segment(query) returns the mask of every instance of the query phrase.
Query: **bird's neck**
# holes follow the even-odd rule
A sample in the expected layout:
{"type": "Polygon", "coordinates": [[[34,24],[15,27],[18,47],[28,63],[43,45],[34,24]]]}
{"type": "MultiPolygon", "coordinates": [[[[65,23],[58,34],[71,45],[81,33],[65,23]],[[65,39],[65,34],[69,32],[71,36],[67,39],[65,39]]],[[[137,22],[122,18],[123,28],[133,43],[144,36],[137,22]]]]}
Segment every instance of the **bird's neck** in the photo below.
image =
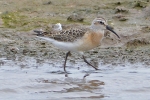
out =
{"type": "Polygon", "coordinates": [[[91,24],[90,29],[96,33],[100,33],[98,32],[103,33],[104,33],[104,30],[99,27],[96,27],[92,25],[91,24]]]}

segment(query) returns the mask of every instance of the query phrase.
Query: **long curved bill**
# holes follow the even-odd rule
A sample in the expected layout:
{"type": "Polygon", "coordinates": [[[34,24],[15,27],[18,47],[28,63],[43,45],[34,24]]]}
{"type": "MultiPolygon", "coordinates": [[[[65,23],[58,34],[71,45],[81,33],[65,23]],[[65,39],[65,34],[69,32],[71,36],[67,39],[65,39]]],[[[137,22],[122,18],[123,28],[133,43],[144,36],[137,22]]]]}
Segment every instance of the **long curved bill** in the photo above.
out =
{"type": "Polygon", "coordinates": [[[119,39],[120,37],[119,36],[110,26],[106,25],[106,29],[110,31],[115,34],[119,39]]]}

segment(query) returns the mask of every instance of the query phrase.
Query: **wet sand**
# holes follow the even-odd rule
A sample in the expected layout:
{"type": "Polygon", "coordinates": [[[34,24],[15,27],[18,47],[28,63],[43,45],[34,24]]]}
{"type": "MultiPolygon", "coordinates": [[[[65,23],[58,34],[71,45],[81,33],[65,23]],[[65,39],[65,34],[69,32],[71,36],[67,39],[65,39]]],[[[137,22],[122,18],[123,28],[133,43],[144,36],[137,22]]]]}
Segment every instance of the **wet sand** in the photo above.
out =
{"type": "Polygon", "coordinates": [[[103,0],[103,4],[99,1],[96,0],[85,2],[85,0],[79,1],[70,0],[59,1],[51,0],[51,2],[44,0],[40,1],[34,0],[32,3],[28,0],[22,0],[21,2],[17,0],[12,1],[10,0],[7,1],[3,0],[0,3],[2,9],[0,12],[1,16],[0,23],[0,82],[0,100],[61,100],[110,100],[150,100],[150,70],[150,26],[150,5],[148,0],[138,1],[129,0],[117,1],[119,0],[111,1],[103,0]],[[74,53],[68,58],[66,70],[69,74],[65,74],[63,70],[63,66],[66,51],[59,50],[46,41],[38,39],[34,34],[33,29],[45,29],[50,28],[54,24],[60,22],[67,27],[76,24],[88,26],[91,21],[96,15],[100,15],[108,19],[109,24],[113,26],[115,31],[120,35],[121,39],[117,39],[114,35],[108,32],[102,42],[101,46],[89,51],[85,52],[85,55],[90,62],[98,66],[99,70],[95,71],[92,67],[88,66],[83,60],[80,55],[74,53]],[[77,13],[86,16],[83,22],[67,22],[67,17],[73,13],[77,13]]]}

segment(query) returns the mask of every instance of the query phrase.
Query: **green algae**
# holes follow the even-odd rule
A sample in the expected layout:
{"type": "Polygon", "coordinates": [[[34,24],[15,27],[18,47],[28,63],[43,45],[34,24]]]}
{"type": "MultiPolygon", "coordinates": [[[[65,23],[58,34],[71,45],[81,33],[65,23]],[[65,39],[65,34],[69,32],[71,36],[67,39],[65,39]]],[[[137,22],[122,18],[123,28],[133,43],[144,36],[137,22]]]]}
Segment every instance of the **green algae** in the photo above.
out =
{"type": "Polygon", "coordinates": [[[28,23],[24,20],[28,17],[22,15],[18,15],[20,14],[16,12],[11,13],[13,12],[6,12],[1,15],[1,16],[4,23],[4,26],[8,28],[14,28],[26,25],[28,23]]]}
{"type": "MultiPolygon", "coordinates": [[[[54,24],[59,23],[64,24],[77,23],[75,22],[65,20],[67,19],[63,19],[52,17],[46,18],[34,17],[32,18],[25,15],[20,14],[19,12],[6,12],[2,14],[1,17],[3,21],[3,26],[7,28],[10,28],[15,29],[21,31],[27,31],[40,27],[44,27],[49,25],[47,24],[54,24]]],[[[79,23],[83,23],[81,24],[87,25],[90,23],[88,22],[84,21],[86,22],[77,22],[79,23]]]]}

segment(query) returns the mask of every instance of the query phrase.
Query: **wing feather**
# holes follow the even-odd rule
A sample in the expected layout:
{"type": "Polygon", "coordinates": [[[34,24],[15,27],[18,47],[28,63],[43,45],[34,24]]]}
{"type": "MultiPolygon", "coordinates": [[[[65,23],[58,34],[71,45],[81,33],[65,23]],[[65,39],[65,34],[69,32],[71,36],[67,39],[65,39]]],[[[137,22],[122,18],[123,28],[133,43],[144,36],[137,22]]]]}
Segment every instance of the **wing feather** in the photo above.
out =
{"type": "Polygon", "coordinates": [[[67,42],[72,42],[80,38],[82,38],[87,31],[89,29],[85,28],[69,28],[71,29],[63,30],[58,32],[52,33],[48,33],[42,32],[45,34],[41,35],[40,36],[48,37],[58,41],[67,42]]]}

